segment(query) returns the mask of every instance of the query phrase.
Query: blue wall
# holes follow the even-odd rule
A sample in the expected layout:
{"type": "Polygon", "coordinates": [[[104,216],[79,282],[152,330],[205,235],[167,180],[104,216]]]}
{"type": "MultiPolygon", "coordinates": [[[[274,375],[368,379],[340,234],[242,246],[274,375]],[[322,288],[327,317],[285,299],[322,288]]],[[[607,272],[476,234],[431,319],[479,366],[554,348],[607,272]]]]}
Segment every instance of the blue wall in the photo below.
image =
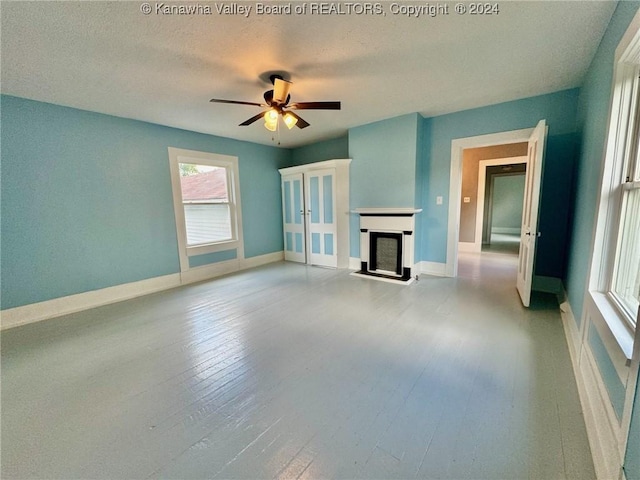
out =
{"type": "MultiPolygon", "coordinates": [[[[350,167],[350,208],[373,207],[416,207],[416,178],[418,155],[418,147],[421,142],[421,131],[422,122],[419,114],[415,113],[377,122],[354,128],[349,130],[349,156],[352,160],[350,167]]],[[[354,213],[351,217],[350,240],[351,244],[350,257],[359,257],[359,218],[354,213]]]]}
{"type": "Polygon", "coordinates": [[[575,125],[579,89],[568,90],[431,118],[424,125],[424,150],[422,159],[425,163],[421,179],[423,192],[421,205],[424,210],[420,217],[423,229],[419,260],[446,263],[449,192],[451,156],[451,142],[455,139],[534,127],[542,119],[546,119],[549,127],[542,188],[540,228],[543,234],[539,241],[536,262],[536,274],[562,278],[565,263],[562,257],[565,253],[568,220],[575,155],[575,125]],[[444,197],[443,205],[436,205],[436,196],[444,197]]]}
{"type": "Polygon", "coordinates": [[[335,159],[344,159],[349,158],[348,134],[337,138],[323,141],[306,146],[296,148],[291,150],[291,157],[289,163],[285,166],[296,166],[316,162],[335,159]]]}
{"type": "MultiPolygon", "coordinates": [[[[572,190],[577,140],[575,129],[579,89],[564,91],[425,119],[418,114],[406,115],[350,129],[348,137],[348,157],[352,159],[350,174],[350,208],[367,207],[412,207],[423,208],[423,212],[417,215],[416,238],[416,261],[446,262],[451,151],[451,141],[460,138],[534,127],[542,119],[546,119],[549,128],[542,185],[539,228],[543,233],[538,244],[535,269],[537,275],[564,278],[572,201],[572,190]],[[443,205],[436,205],[436,196],[444,196],[443,205]]],[[[296,165],[344,156],[344,138],[336,139],[293,150],[292,163],[296,165]]],[[[352,214],[350,233],[350,256],[359,257],[358,216],[352,214]]]]}
{"type": "Polygon", "coordinates": [[[521,227],[523,206],[522,199],[524,198],[525,178],[525,174],[519,175],[509,175],[505,176],[499,175],[494,177],[493,197],[499,201],[494,201],[492,207],[492,228],[501,228],[514,229],[519,232],[521,227]]]}
{"type": "Polygon", "coordinates": [[[246,258],[282,250],[282,226],[278,168],[289,161],[290,151],[186,131],[2,95],[1,100],[2,189],[1,194],[1,262],[2,266],[1,307],[5,309],[64,296],[178,272],[179,262],[167,146],[239,156],[239,162],[246,258]]]}

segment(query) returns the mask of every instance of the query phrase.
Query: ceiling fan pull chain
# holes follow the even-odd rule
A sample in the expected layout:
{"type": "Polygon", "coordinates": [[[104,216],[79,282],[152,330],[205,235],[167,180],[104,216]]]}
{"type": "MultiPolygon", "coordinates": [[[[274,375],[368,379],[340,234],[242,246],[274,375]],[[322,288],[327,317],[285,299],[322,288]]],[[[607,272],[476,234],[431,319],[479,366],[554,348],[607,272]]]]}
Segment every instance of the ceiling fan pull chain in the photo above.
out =
{"type": "Polygon", "coordinates": [[[278,147],[281,143],[280,138],[280,116],[278,116],[278,120],[276,128],[276,132],[278,139],[277,143],[278,147]]]}

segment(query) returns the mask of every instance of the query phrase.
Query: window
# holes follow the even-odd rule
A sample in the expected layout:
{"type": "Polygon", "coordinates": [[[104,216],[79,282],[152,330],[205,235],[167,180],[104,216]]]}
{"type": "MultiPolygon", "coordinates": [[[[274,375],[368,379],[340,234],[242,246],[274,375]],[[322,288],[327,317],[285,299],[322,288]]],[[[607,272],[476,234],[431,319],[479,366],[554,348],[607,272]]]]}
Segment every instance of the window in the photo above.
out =
{"type": "Polygon", "coordinates": [[[231,226],[231,208],[230,208],[226,168],[192,163],[179,163],[181,192],[185,221],[187,246],[192,246],[232,240],[233,236],[231,226]]]}
{"type": "Polygon", "coordinates": [[[615,253],[615,261],[609,293],[634,327],[640,301],[640,151],[640,96],[638,92],[638,85],[640,81],[638,77],[638,68],[633,79],[633,89],[636,98],[633,106],[631,120],[628,127],[629,139],[623,164],[623,180],[618,186],[620,199],[619,224],[615,253]]]}
{"type": "MultiPolygon", "coordinates": [[[[181,271],[189,269],[189,257],[211,253],[242,248],[240,201],[237,158],[231,156],[169,148],[170,170],[171,174],[178,241],[180,253],[181,271]]],[[[238,251],[238,258],[242,256],[238,251]]]]}
{"type": "MultiPolygon", "coordinates": [[[[604,163],[603,180],[598,216],[590,290],[593,296],[602,295],[611,306],[611,311],[630,332],[635,331],[640,298],[640,32],[636,31],[621,44],[616,56],[617,60],[614,80],[608,137],[604,163]]],[[[608,319],[611,328],[615,330],[615,326],[610,323],[615,320],[608,319]]]]}

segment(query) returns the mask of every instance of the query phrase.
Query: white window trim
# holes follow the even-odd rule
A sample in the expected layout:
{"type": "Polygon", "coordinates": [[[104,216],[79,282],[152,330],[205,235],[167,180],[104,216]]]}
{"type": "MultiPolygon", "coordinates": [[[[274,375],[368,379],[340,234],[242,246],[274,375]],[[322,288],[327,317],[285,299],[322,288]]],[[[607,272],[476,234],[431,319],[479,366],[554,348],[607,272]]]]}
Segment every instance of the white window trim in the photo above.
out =
{"type": "Polygon", "coordinates": [[[634,18],[616,50],[609,120],[605,153],[601,174],[601,185],[593,243],[592,258],[587,293],[596,305],[627,360],[631,359],[633,354],[634,330],[626,314],[609,293],[611,285],[614,267],[621,209],[622,185],[626,177],[625,160],[629,146],[627,140],[635,100],[640,90],[637,78],[640,61],[640,12],[634,18]]]}
{"type": "Polygon", "coordinates": [[[168,149],[174,208],[181,271],[190,270],[188,257],[235,249],[237,250],[237,259],[244,259],[241,199],[239,177],[238,158],[234,156],[188,150],[169,147],[168,149]],[[180,179],[179,163],[194,163],[225,168],[227,172],[227,183],[229,191],[229,202],[231,214],[231,226],[233,238],[229,240],[199,245],[187,246],[186,227],[180,179]]]}

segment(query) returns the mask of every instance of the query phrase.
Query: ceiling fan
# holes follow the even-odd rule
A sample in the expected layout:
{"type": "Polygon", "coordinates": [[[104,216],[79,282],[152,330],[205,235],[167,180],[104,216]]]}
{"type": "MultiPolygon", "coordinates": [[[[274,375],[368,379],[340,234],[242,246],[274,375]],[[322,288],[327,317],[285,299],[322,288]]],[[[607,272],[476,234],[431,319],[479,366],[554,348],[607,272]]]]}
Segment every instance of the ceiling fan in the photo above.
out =
{"type": "Polygon", "coordinates": [[[292,83],[278,74],[272,74],[269,78],[274,88],[265,92],[263,96],[266,103],[258,103],[241,101],[218,99],[211,99],[209,102],[257,106],[268,109],[254,116],[239,124],[239,126],[248,126],[264,117],[265,123],[265,128],[271,131],[276,131],[278,127],[278,121],[281,116],[286,126],[290,129],[296,126],[301,129],[308,127],[310,124],[291,110],[341,110],[341,102],[337,101],[313,102],[305,102],[289,103],[291,95],[289,93],[292,83]]]}

